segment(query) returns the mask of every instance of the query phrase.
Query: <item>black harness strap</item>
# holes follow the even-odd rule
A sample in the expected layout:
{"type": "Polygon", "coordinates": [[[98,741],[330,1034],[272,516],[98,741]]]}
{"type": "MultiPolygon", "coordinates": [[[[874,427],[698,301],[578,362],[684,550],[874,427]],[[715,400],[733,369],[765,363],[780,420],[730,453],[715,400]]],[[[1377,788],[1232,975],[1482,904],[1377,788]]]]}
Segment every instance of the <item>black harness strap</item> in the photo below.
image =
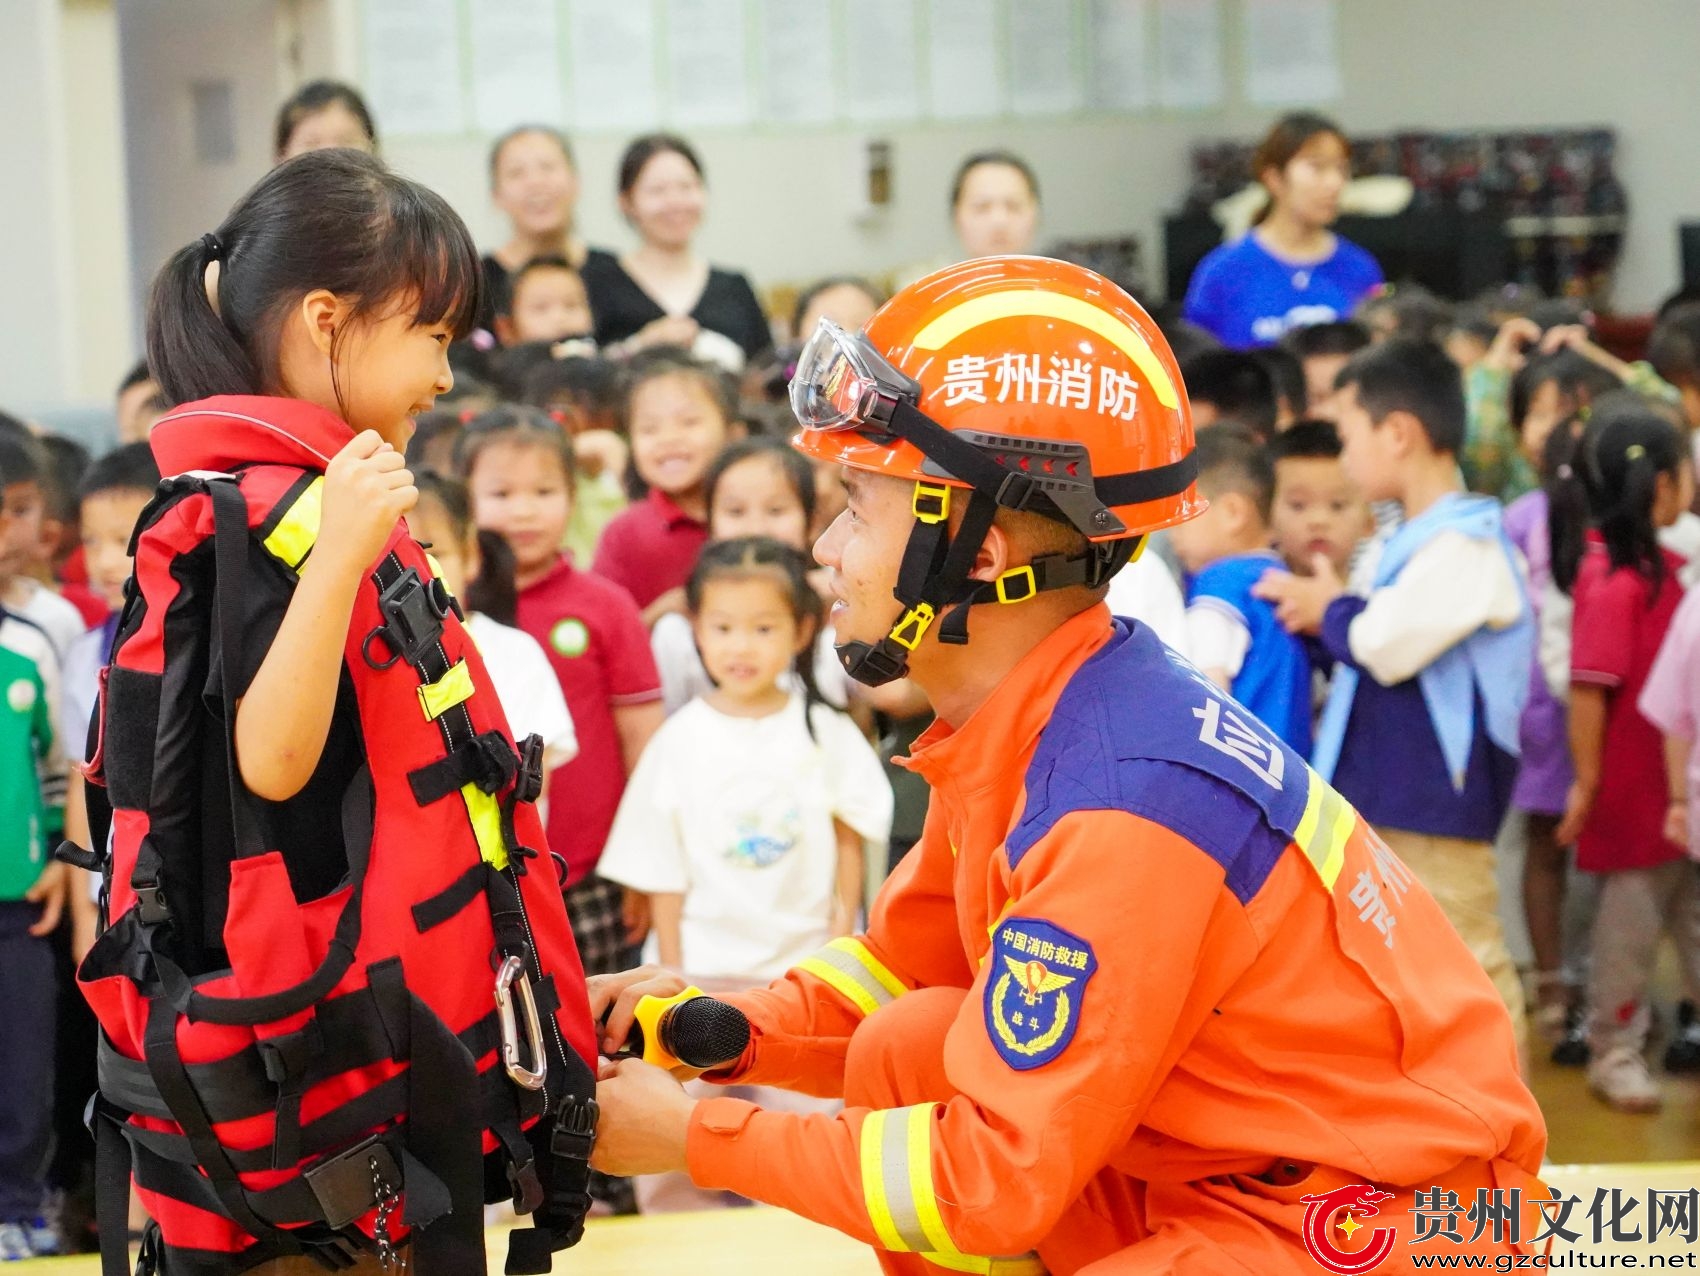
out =
{"type": "Polygon", "coordinates": [[[123,1114],[116,1110],[97,1093],[90,1102],[87,1119],[95,1144],[95,1214],[103,1276],[130,1276],[128,1257],[128,1226],[131,1160],[130,1151],[122,1130],[123,1114]]]}
{"type": "Polygon", "coordinates": [[[422,806],[429,805],[459,790],[471,782],[487,793],[494,794],[506,787],[519,771],[522,762],[504,736],[498,731],[489,731],[477,735],[455,748],[444,758],[410,772],[407,778],[416,801],[422,806]]]}
{"type": "Polygon", "coordinates": [[[193,1088],[176,1045],[177,1012],[167,999],[157,998],[150,1003],[145,1035],[145,1048],[149,1070],[162,1097],[193,1147],[199,1166],[211,1184],[222,1208],[221,1212],[256,1239],[271,1240],[281,1245],[293,1245],[292,1239],[260,1218],[251,1207],[246,1193],[193,1088]]]}
{"type": "Polygon", "coordinates": [[[440,1201],[409,1190],[403,1219],[413,1231],[414,1266],[420,1276],[460,1276],[483,1268],[481,1133],[478,1078],[473,1056],[430,1009],[408,990],[400,961],[375,965],[369,973],[375,996],[389,1004],[385,1022],[406,1025],[409,1058],[406,1151],[439,1179],[447,1190],[440,1201]]]}

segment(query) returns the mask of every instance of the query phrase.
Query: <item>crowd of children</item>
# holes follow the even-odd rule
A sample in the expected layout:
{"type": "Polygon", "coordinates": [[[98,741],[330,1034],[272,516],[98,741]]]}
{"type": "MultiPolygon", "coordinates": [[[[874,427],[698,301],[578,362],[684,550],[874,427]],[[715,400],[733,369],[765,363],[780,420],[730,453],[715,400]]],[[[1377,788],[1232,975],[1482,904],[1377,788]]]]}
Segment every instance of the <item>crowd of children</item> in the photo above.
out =
{"type": "MultiPolygon", "coordinates": [[[[1695,432],[1700,431],[1700,304],[1673,307],[1638,364],[1616,360],[1594,341],[1584,314],[1460,312],[1402,329],[1400,309],[1297,328],[1256,352],[1223,349],[1176,314],[1160,314],[1184,370],[1197,426],[1203,516],[1157,537],[1112,585],[1111,606],[1148,624],[1328,777],[1428,887],[1494,979],[1514,1016],[1525,1013],[1499,907],[1494,845],[1509,811],[1525,826],[1530,1022],[1560,1062],[1584,1064],[1602,1100],[1631,1112],[1657,1108],[1660,1089],[1645,1059],[1655,1022],[1670,1071],[1700,1071],[1700,605],[1683,588],[1700,571],[1700,520],[1690,513],[1695,432]],[[1647,1005],[1658,943],[1674,942],[1688,1001],[1656,1015],[1647,1005]],[[1566,936],[1565,900],[1580,888],[1595,897],[1588,933],[1566,936]]],[[[417,487],[407,522],[460,602],[516,734],[542,737],[545,825],[586,972],[629,968],[645,951],[707,988],[740,988],[774,977],[834,936],[852,932],[869,888],[919,835],[915,780],[881,766],[928,721],[903,684],[872,690],[850,684],[834,654],[812,542],[844,507],[834,473],[817,471],[789,447],[782,401],[796,347],[753,350],[741,382],[690,331],[671,342],[650,319],[611,339],[586,276],[619,268],[577,243],[549,211],[576,180],[564,140],[546,128],[515,130],[496,147],[490,174],[500,204],[515,220],[516,238],[483,264],[496,298],[474,337],[449,351],[456,384],[419,416],[405,459],[417,487]]],[[[92,463],[78,446],[0,415],[0,1260],[80,1246],[88,1238],[74,1202],[90,1178],[74,1131],[87,1085],[72,1056],[93,1036],[69,971],[95,941],[98,910],[87,880],[50,860],[61,834],[87,842],[79,771],[134,552],[131,533],[161,474],[146,440],[171,396],[140,364],[118,387],[116,448],[92,463]]],[[[636,216],[702,181],[689,148],[655,141],[621,177],[636,216]]],[[[842,277],[809,289],[792,325],[860,324],[880,300],[867,284],[842,277]]],[[[706,1203],[680,1184],[643,1184],[647,1209],[706,1203]]],[[[1384,931],[1393,923],[1372,882],[1351,895],[1384,931]]],[[[607,1180],[596,1188],[612,1209],[632,1208],[630,1188],[607,1180]]]]}

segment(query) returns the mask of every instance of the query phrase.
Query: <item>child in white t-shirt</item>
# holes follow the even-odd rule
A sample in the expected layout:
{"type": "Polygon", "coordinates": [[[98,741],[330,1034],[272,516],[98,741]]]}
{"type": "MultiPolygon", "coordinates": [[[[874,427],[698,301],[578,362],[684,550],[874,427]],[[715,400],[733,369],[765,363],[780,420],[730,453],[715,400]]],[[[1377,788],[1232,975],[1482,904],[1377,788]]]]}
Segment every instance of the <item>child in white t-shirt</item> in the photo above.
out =
{"type": "MultiPolygon", "coordinates": [[[[759,435],[729,444],[711,465],[704,481],[711,543],[745,536],[769,536],[806,554],[816,503],[816,491],[811,464],[782,440],[759,435]]],[[[662,681],[664,707],[670,715],[713,687],[697,649],[692,623],[685,615],[674,613],[660,618],[651,629],[651,646],[662,681]]],[[[831,627],[821,626],[815,638],[813,672],[820,697],[837,709],[849,707],[850,685],[834,650],[831,627]]]]}
{"type": "MultiPolygon", "coordinates": [[[[597,872],[652,897],[654,957],[710,992],[764,985],[856,925],[861,903],[865,847],[882,848],[891,824],[893,795],[873,749],[848,717],[820,701],[813,682],[812,657],[821,609],[802,552],[768,537],[746,537],[707,545],[686,589],[693,629],[713,686],[670,717],[648,744],[628,784],[597,872]]],[[[678,1175],[639,1181],[638,1198],[645,1212],[726,1204],[722,1194],[698,1192],[678,1175]]],[[[745,1094],[766,1107],[822,1111],[821,1102],[761,1088],[745,1094]]]]}
{"type": "Polygon", "coordinates": [[[469,495],[463,483],[428,471],[417,474],[419,502],[407,516],[409,529],[437,562],[446,585],[466,610],[465,624],[483,658],[516,741],[535,733],[544,740],[544,777],[579,753],[573,722],[558,681],[540,644],[513,624],[517,598],[512,553],[498,535],[480,533],[473,522],[469,495]]]}

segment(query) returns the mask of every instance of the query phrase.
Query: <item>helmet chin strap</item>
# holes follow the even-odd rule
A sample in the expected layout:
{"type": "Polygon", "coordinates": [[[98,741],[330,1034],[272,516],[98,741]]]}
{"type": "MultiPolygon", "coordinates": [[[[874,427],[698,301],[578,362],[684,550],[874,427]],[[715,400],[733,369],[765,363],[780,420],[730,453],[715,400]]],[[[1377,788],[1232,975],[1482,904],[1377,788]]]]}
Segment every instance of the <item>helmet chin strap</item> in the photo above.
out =
{"type": "Polygon", "coordinates": [[[1087,551],[1079,556],[1045,555],[1005,571],[989,582],[969,578],[998,508],[997,499],[974,488],[956,536],[949,534],[948,523],[952,487],[916,481],[913,504],[916,521],[905,548],[894,596],[905,609],[893,628],[876,643],[853,641],[837,644],[834,649],[849,678],[874,688],[907,676],[909,657],[935,622],[939,622],[939,641],[955,645],[967,644],[969,607],[982,603],[1016,604],[1042,593],[1078,586],[1098,587],[1129,561],[1143,543],[1143,537],[1089,544],[1087,551]]]}

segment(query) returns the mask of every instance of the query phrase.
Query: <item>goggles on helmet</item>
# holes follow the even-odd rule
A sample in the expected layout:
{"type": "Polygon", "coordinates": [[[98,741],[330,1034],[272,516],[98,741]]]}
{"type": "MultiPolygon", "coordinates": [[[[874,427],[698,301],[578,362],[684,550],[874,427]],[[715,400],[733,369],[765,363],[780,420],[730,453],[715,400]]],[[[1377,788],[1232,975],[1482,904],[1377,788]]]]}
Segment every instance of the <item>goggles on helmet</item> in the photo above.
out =
{"type": "Polygon", "coordinates": [[[823,317],[799,354],[789,390],[792,409],[803,430],[836,431],[887,426],[898,402],[918,405],[922,387],[887,361],[861,334],[849,332],[823,317]]]}

